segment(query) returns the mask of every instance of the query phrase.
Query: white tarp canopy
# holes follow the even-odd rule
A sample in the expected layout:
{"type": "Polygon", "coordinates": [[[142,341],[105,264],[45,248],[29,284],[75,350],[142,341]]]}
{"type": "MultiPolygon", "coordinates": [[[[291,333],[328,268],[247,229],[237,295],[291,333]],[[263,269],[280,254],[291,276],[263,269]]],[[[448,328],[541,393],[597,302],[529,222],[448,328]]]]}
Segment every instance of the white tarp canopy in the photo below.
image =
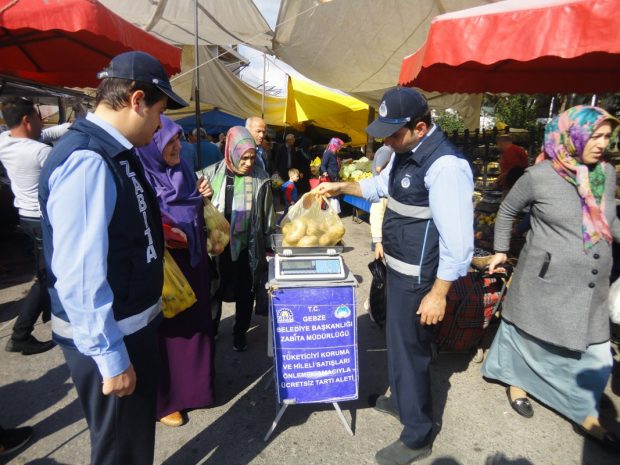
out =
{"type": "MultiPolygon", "coordinates": [[[[259,50],[269,51],[307,77],[326,86],[341,90],[377,108],[385,89],[396,85],[403,57],[413,52],[424,42],[432,18],[439,14],[494,2],[494,0],[335,0],[328,2],[313,0],[282,0],[275,33],[270,28],[252,0],[199,0],[199,34],[200,44],[234,45],[243,42],[259,50]]],[[[194,0],[99,0],[107,7],[129,21],[172,44],[194,44],[194,0]]],[[[469,129],[478,127],[481,96],[477,95],[425,93],[433,109],[454,108],[463,117],[469,129]]],[[[210,104],[223,98],[216,95],[232,95],[241,88],[236,79],[213,79],[212,73],[203,65],[200,70],[201,101],[210,104]]],[[[191,69],[188,62],[184,62],[183,70],[191,69]]],[[[255,100],[252,96],[250,107],[255,108],[255,100]]],[[[235,100],[242,101],[245,96],[238,96],[235,100]]],[[[190,84],[184,75],[182,80],[190,84]]],[[[254,111],[245,115],[261,113],[254,111]]]]}
{"type": "MultiPolygon", "coordinates": [[[[273,32],[252,0],[199,0],[198,28],[199,32],[199,45],[215,45],[228,46],[245,43],[259,49],[270,48],[273,32]]],[[[126,20],[151,33],[169,43],[179,45],[195,43],[194,35],[195,27],[195,0],[98,0],[106,7],[126,20]]]]}
{"type": "MultiPolygon", "coordinates": [[[[416,50],[424,43],[433,17],[448,12],[494,2],[491,0],[335,0],[321,4],[313,0],[282,0],[273,43],[273,50],[277,57],[311,79],[324,85],[341,90],[376,107],[386,89],[395,86],[398,80],[402,59],[416,50]]],[[[424,92],[433,108],[455,108],[466,121],[467,127],[474,128],[479,127],[479,113],[481,96],[467,95],[443,95],[424,92]]]]}
{"type": "MultiPolygon", "coordinates": [[[[239,78],[214,57],[207,47],[199,47],[200,71],[200,101],[211,107],[216,107],[228,113],[244,118],[251,116],[260,116],[262,107],[262,93],[247,84],[239,78]]],[[[186,72],[194,67],[194,48],[190,46],[183,46],[182,74],[171,80],[174,90],[189,100],[193,86],[194,72],[186,72]]],[[[264,118],[267,123],[280,126],[284,124],[286,105],[286,98],[265,95],[264,118]]],[[[188,112],[177,112],[180,117],[188,112]]]]}

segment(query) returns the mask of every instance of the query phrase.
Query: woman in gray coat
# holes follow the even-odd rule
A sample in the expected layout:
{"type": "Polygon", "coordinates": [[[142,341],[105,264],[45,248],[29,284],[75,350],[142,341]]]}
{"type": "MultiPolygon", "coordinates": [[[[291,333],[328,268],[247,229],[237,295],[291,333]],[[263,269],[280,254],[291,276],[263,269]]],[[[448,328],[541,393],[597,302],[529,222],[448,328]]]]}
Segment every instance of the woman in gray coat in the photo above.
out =
{"type": "Polygon", "coordinates": [[[620,122],[602,109],[595,107],[577,106],[561,114],[546,126],[543,151],[535,165],[527,170],[503,201],[496,219],[494,245],[496,253],[490,264],[490,272],[506,261],[513,221],[518,212],[529,206],[531,210],[531,227],[504,304],[503,320],[483,367],[483,375],[508,384],[507,394],[512,407],[523,416],[532,417],[533,411],[527,392],[573,421],[580,433],[586,433],[611,448],[620,449],[620,437],[603,429],[599,422],[599,403],[612,368],[609,319],[607,301],[612,260],[611,243],[620,239],[620,223],[616,217],[615,189],[616,185],[616,169],[602,158],[612,133],[620,122]]]}

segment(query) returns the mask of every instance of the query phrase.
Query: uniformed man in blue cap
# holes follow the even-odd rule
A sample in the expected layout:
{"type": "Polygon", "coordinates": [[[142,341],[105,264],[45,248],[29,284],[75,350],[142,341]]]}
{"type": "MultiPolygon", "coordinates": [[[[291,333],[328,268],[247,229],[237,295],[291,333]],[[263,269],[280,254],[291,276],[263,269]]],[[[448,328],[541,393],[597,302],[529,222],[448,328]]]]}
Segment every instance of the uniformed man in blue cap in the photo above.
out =
{"type": "Polygon", "coordinates": [[[446,304],[446,296],[453,281],[466,274],[473,254],[473,177],[469,164],[440,128],[432,123],[430,111],[424,97],[412,88],[396,87],[384,95],[379,108],[379,118],[365,129],[373,137],[384,140],[395,152],[390,162],[379,176],[357,182],[322,183],[314,191],[318,193],[332,195],[346,194],[363,197],[374,203],[384,196],[388,199],[383,225],[383,246],[387,269],[387,333],[388,365],[391,397],[379,396],[375,408],[399,418],[404,427],[399,439],[376,453],[376,461],[381,465],[402,465],[412,463],[431,454],[433,438],[433,420],[429,370],[434,325],[443,320],[446,304]]]}
{"type": "Polygon", "coordinates": [[[76,121],[51,152],[42,171],[39,184],[43,239],[52,309],[52,338],[62,349],[90,430],[91,446],[91,465],[149,465],[153,463],[159,357],[157,346],[157,328],[161,318],[161,291],[163,283],[163,234],[158,202],[133,147],[148,145],[160,124],[160,114],[167,108],[180,108],[188,105],[172,89],[163,67],[157,59],[143,52],[127,52],[113,58],[109,66],[98,75],[102,80],[97,90],[95,111],[76,121]]]}

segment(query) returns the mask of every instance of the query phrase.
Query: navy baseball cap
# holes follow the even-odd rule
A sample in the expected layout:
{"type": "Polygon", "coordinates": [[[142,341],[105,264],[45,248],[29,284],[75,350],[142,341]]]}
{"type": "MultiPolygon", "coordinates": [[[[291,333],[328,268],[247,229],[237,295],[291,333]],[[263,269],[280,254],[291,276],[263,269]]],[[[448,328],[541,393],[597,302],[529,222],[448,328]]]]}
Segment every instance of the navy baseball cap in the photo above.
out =
{"type": "Polygon", "coordinates": [[[399,86],[389,90],[384,94],[378,111],[379,117],[366,128],[366,132],[373,137],[383,139],[393,134],[409,122],[418,118],[428,111],[428,105],[426,99],[418,92],[412,88],[399,86]]]}
{"type": "Polygon", "coordinates": [[[167,104],[167,109],[177,109],[185,107],[189,105],[186,101],[179,96],[173,91],[168,77],[161,63],[154,57],[144,52],[138,51],[130,51],[118,55],[112,59],[108,67],[97,74],[98,79],[113,78],[124,79],[151,84],[156,87],[169,97],[167,104]]]}

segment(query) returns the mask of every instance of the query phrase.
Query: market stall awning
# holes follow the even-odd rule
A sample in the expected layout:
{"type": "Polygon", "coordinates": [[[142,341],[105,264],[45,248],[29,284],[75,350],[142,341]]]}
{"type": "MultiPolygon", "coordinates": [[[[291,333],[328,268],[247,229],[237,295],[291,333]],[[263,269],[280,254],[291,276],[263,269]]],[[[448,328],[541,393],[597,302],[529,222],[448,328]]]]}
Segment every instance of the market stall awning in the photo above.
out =
{"type": "Polygon", "coordinates": [[[289,77],[286,105],[286,123],[292,125],[304,122],[310,122],[319,127],[347,134],[350,138],[351,145],[364,145],[367,141],[367,136],[364,130],[368,123],[368,114],[369,108],[367,104],[355,98],[306,81],[289,77]]]}
{"type": "Polygon", "coordinates": [[[399,84],[415,86],[428,91],[473,93],[485,92],[532,93],[586,93],[620,91],[620,17],[617,0],[510,0],[437,16],[432,22],[428,37],[419,50],[403,60],[399,80],[399,84]]]}
{"type": "MultiPolygon", "coordinates": [[[[259,48],[271,47],[273,32],[252,0],[200,0],[198,6],[198,35],[199,45],[214,45],[228,46],[243,43],[259,48]]],[[[170,43],[181,45],[195,43],[195,0],[99,0],[107,7],[128,21],[170,43]]]]}
{"type": "MultiPolygon", "coordinates": [[[[207,104],[244,119],[253,116],[261,116],[263,105],[262,93],[247,84],[217,60],[209,49],[201,46],[199,52],[201,66],[199,87],[201,103],[207,104]]],[[[183,62],[183,73],[172,80],[173,89],[180,91],[179,95],[189,95],[193,87],[194,73],[190,71],[193,67],[193,47],[184,45],[183,62]]],[[[267,124],[282,126],[284,121],[286,99],[266,95],[264,102],[264,118],[267,124]]]]}
{"type": "MultiPolygon", "coordinates": [[[[328,87],[340,90],[377,108],[385,91],[397,84],[402,58],[423,44],[433,17],[448,12],[490,3],[496,0],[393,0],[387,1],[367,0],[340,0],[329,2],[318,2],[314,0],[282,0],[273,42],[273,51],[277,57],[310,79],[328,87]]],[[[469,129],[479,128],[481,96],[457,94],[448,96],[423,92],[432,109],[454,108],[463,119],[469,129]]]]}
{"type": "Polygon", "coordinates": [[[70,87],[95,87],[99,84],[95,74],[105,67],[116,54],[131,50],[140,50],[151,54],[160,60],[169,74],[176,74],[180,69],[180,49],[162,41],[133,25],[110,11],[98,2],[90,0],[22,0],[18,1],[0,0],[0,73],[46,84],[70,87]]]}

